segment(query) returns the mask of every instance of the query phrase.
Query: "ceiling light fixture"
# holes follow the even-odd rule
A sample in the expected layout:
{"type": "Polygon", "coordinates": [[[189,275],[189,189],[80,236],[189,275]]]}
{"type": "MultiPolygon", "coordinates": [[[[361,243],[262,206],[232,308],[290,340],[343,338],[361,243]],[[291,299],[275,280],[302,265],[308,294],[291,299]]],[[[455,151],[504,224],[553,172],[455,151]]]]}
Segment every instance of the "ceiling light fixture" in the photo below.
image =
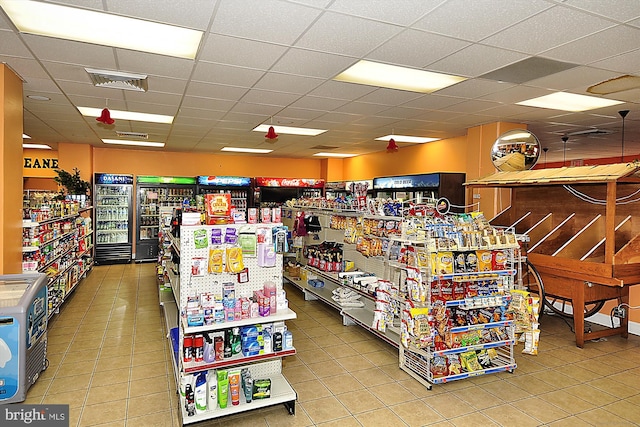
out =
{"type": "Polygon", "coordinates": [[[270,124],[262,124],[251,130],[253,131],[264,132],[268,132],[271,126],[277,134],[286,134],[308,136],[316,136],[328,131],[326,130],[308,128],[290,127],[284,126],[273,126],[270,124]]]}
{"type": "Polygon", "coordinates": [[[48,145],[44,144],[37,144],[23,143],[22,146],[22,148],[34,149],[44,149],[49,150],[53,149],[48,145]]]}
{"type": "Polygon", "coordinates": [[[396,143],[396,141],[392,138],[391,138],[386,148],[387,152],[391,153],[396,152],[400,149],[399,148],[396,143]]]}
{"type": "Polygon", "coordinates": [[[515,103],[519,105],[535,107],[574,112],[579,112],[621,104],[624,102],[608,99],[590,96],[574,94],[565,92],[556,92],[551,94],[515,103]]]}
{"type": "Polygon", "coordinates": [[[350,154],[336,153],[322,152],[318,152],[320,153],[313,154],[313,156],[324,157],[347,158],[357,156],[357,154],[350,154]]]}
{"type": "Polygon", "coordinates": [[[133,50],[189,59],[195,58],[203,34],[201,31],[95,11],[30,0],[0,0],[0,5],[20,32],[133,50]]]}
{"type": "Polygon", "coordinates": [[[130,140],[110,139],[101,139],[106,144],[123,145],[136,146],[153,147],[157,147],[161,148],[165,146],[165,143],[161,142],[139,141],[130,140]]]}
{"type": "Polygon", "coordinates": [[[30,139],[32,138],[28,135],[23,133],[22,136],[23,139],[30,139]]]}
{"type": "Polygon", "coordinates": [[[625,119],[628,114],[631,110],[622,110],[618,112],[619,114],[622,118],[622,133],[621,154],[621,162],[624,162],[624,157],[625,127],[625,119]]]}
{"type": "Polygon", "coordinates": [[[380,141],[389,141],[391,138],[398,142],[417,143],[426,143],[438,140],[440,138],[420,137],[390,134],[392,135],[387,135],[379,138],[375,138],[375,140],[380,141]]]}
{"type": "Polygon", "coordinates": [[[104,108],[101,113],[99,117],[96,118],[96,122],[97,121],[103,124],[110,125],[114,124],[115,120],[111,118],[109,109],[108,108],[104,108]]]}
{"type": "MultiPolygon", "coordinates": [[[[110,110],[110,117],[114,119],[125,120],[149,122],[157,123],[170,124],[172,123],[174,118],[173,116],[144,113],[115,110],[110,110]]],[[[83,116],[98,116],[101,114],[102,110],[98,108],[86,107],[77,107],[77,108],[83,116]]]]}
{"type": "Polygon", "coordinates": [[[49,97],[40,95],[27,95],[27,99],[28,98],[32,100],[43,101],[49,101],[50,99],[49,97]]]}
{"type": "Polygon", "coordinates": [[[380,87],[410,91],[422,93],[431,93],[444,88],[466,80],[465,77],[444,74],[368,61],[361,60],[346,70],[335,77],[334,80],[380,87]]]}
{"type": "Polygon", "coordinates": [[[220,151],[233,152],[249,153],[260,154],[264,154],[272,152],[274,150],[266,149],[254,149],[250,148],[232,147],[223,147],[220,151]]]}

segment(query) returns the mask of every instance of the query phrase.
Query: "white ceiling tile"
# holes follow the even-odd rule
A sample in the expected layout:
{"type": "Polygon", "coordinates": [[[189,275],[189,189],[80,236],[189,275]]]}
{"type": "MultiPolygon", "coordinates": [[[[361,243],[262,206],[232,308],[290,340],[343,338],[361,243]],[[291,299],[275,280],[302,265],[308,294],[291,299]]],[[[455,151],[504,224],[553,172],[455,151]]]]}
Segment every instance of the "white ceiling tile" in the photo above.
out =
{"type": "Polygon", "coordinates": [[[445,111],[449,111],[459,113],[470,113],[479,112],[483,110],[499,106],[499,103],[495,102],[478,99],[474,99],[472,100],[468,100],[443,109],[445,111]]]}
{"type": "Polygon", "coordinates": [[[620,25],[588,36],[583,38],[541,53],[541,56],[547,57],[567,62],[580,63],[590,63],[640,48],[640,29],[638,28],[620,25]]]}
{"type": "Polygon", "coordinates": [[[334,109],[334,111],[347,113],[360,114],[375,115],[388,108],[388,105],[381,105],[377,103],[370,103],[355,101],[343,105],[339,107],[334,109]]]}
{"type": "Polygon", "coordinates": [[[421,114],[422,110],[418,109],[402,107],[399,106],[397,107],[388,108],[378,113],[377,116],[380,117],[399,119],[405,119],[412,118],[421,114]]]}
{"type": "MultiPolygon", "coordinates": [[[[300,122],[305,121],[307,124],[309,120],[313,120],[321,116],[327,112],[321,110],[287,107],[277,112],[277,121],[284,121],[291,120],[300,122]]],[[[296,126],[300,126],[300,123],[293,123],[292,125],[296,126]]]]}
{"type": "Polygon", "coordinates": [[[383,0],[367,0],[367,7],[362,7],[362,1],[346,0],[335,0],[329,7],[330,10],[361,17],[400,25],[407,26],[414,22],[419,17],[427,13],[432,10],[444,0],[397,0],[393,1],[383,0]]]}
{"type": "Polygon", "coordinates": [[[309,109],[322,110],[329,111],[334,110],[348,103],[342,99],[337,99],[313,96],[306,96],[293,101],[292,101],[290,106],[294,108],[309,109]]]}
{"type": "Polygon", "coordinates": [[[232,101],[239,101],[249,90],[245,87],[241,87],[218,84],[212,84],[196,81],[191,81],[187,87],[186,95],[208,98],[224,99],[232,101]]]}
{"type": "Polygon", "coordinates": [[[221,2],[213,23],[212,32],[267,42],[289,44],[294,43],[313,21],[317,18],[321,11],[308,7],[277,0],[263,0],[249,4],[244,1],[225,0],[221,2]]]}
{"type": "MultiPolygon", "coordinates": [[[[177,110],[175,104],[167,105],[156,103],[139,102],[135,102],[127,101],[127,111],[133,111],[154,114],[168,115],[172,116],[176,114],[177,110]]],[[[151,125],[155,125],[152,122],[151,125]]]]}
{"type": "Polygon", "coordinates": [[[15,57],[0,55],[0,63],[4,63],[6,64],[24,80],[31,78],[45,79],[49,77],[36,60],[19,57],[15,57]]]}
{"type": "Polygon", "coordinates": [[[541,11],[550,7],[550,3],[540,0],[517,1],[509,0],[475,1],[460,0],[450,0],[417,22],[414,27],[470,41],[479,41],[493,34],[541,11]]]}
{"type": "Polygon", "coordinates": [[[278,60],[272,68],[273,71],[291,74],[321,78],[333,78],[345,69],[352,65],[355,61],[351,58],[332,55],[325,53],[299,49],[290,49],[278,60]]]}
{"type": "Polygon", "coordinates": [[[376,87],[330,80],[323,83],[309,93],[308,95],[348,100],[357,99],[376,90],[376,87]]]}
{"type": "Polygon", "coordinates": [[[555,6],[498,33],[483,40],[485,44],[535,55],[579,38],[586,36],[614,25],[611,21],[585,13],[577,12],[562,6],[555,6]]]}
{"type": "MultiPolygon", "coordinates": [[[[501,102],[505,104],[514,104],[521,101],[549,94],[551,92],[546,89],[536,88],[523,85],[520,85],[508,88],[502,91],[497,92],[481,96],[480,99],[491,101],[501,102]]],[[[515,105],[513,106],[516,108],[519,106],[515,105]]]]}
{"type": "Polygon", "coordinates": [[[0,55],[11,54],[12,58],[13,57],[29,58],[27,59],[34,58],[29,51],[25,46],[18,36],[9,30],[0,30],[0,39],[3,41],[0,44],[0,55]]]}
{"type": "Polygon", "coordinates": [[[141,52],[132,51],[123,49],[116,49],[119,66],[121,70],[126,70],[130,72],[142,74],[150,74],[172,78],[178,78],[185,79],[189,77],[194,67],[194,62],[188,59],[178,58],[141,52]]]}
{"type": "Polygon", "coordinates": [[[467,77],[476,77],[486,73],[516,62],[527,57],[527,55],[484,45],[474,44],[455,53],[426,67],[429,70],[467,77]]]}
{"type": "Polygon", "coordinates": [[[140,0],[132,1],[110,0],[104,0],[107,5],[107,9],[111,12],[137,18],[159,22],[200,30],[205,30],[209,23],[209,21],[217,2],[216,0],[174,0],[164,3],[159,7],[157,0],[140,0]]]}
{"type": "Polygon", "coordinates": [[[357,99],[359,102],[370,103],[376,103],[382,105],[388,105],[388,106],[405,104],[415,99],[420,98],[422,94],[414,92],[383,88],[380,88],[357,99]]]}
{"type": "Polygon", "coordinates": [[[260,89],[279,91],[298,94],[305,94],[310,92],[324,82],[324,80],[315,78],[291,75],[272,72],[265,74],[255,86],[255,88],[260,89]]]}
{"type": "Polygon", "coordinates": [[[450,106],[464,101],[464,98],[458,97],[445,96],[438,94],[427,94],[405,103],[404,102],[403,106],[414,108],[429,109],[436,109],[445,108],[450,106]]]}
{"type": "Polygon", "coordinates": [[[251,103],[239,102],[230,110],[230,114],[237,113],[245,113],[263,117],[262,121],[263,120],[269,117],[274,115],[281,110],[281,106],[265,104],[255,104],[251,103]]]}
{"type": "Polygon", "coordinates": [[[565,0],[565,4],[613,19],[623,22],[640,17],[640,4],[634,0],[626,0],[611,2],[599,0],[565,0]]]}
{"type": "Polygon", "coordinates": [[[270,69],[273,65],[287,50],[286,46],[222,35],[212,33],[208,35],[200,54],[199,59],[204,61],[236,66],[265,70],[270,69]]]}
{"type": "Polygon", "coordinates": [[[156,92],[176,94],[183,95],[185,91],[187,84],[186,80],[182,79],[178,79],[154,75],[148,74],[148,90],[152,92],[156,92]]]}
{"type": "Polygon", "coordinates": [[[591,66],[614,71],[625,74],[640,74],[640,49],[638,49],[630,52],[590,64],[591,66]]]}
{"type": "Polygon", "coordinates": [[[245,103],[253,103],[280,106],[286,106],[291,104],[301,97],[299,96],[301,95],[280,92],[255,89],[250,89],[241,97],[241,101],[245,103]]]}
{"type": "Polygon", "coordinates": [[[184,107],[188,107],[204,109],[212,110],[217,111],[226,111],[231,108],[236,103],[233,101],[218,99],[205,98],[194,96],[185,96],[182,105],[184,107]]]}
{"type": "Polygon", "coordinates": [[[116,61],[114,49],[110,47],[96,45],[52,38],[27,34],[23,34],[22,36],[28,46],[39,59],[43,61],[50,61],[81,65],[90,63],[92,68],[99,68],[116,69],[116,61]]]}
{"type": "Polygon", "coordinates": [[[23,90],[41,94],[47,96],[47,93],[59,93],[60,89],[56,86],[55,82],[50,79],[46,78],[40,79],[31,77],[24,81],[23,86],[23,90]]]}
{"type": "Polygon", "coordinates": [[[559,91],[572,91],[575,93],[586,93],[586,89],[590,86],[618,76],[617,74],[612,72],[590,67],[577,67],[538,79],[533,80],[526,83],[527,86],[537,87],[559,91]]]}
{"type": "Polygon", "coordinates": [[[207,82],[226,85],[245,87],[251,87],[264,75],[263,71],[217,64],[200,61],[197,65],[192,78],[195,81],[207,82]]]}
{"type": "Polygon", "coordinates": [[[366,59],[374,60],[401,66],[421,68],[469,45],[470,43],[439,35],[415,30],[406,30],[389,40],[366,56],[366,59]]]}
{"type": "Polygon", "coordinates": [[[490,80],[478,79],[469,79],[437,91],[439,95],[460,97],[475,98],[493,93],[502,91],[510,87],[514,87],[515,85],[511,83],[499,82],[490,80]]]}
{"type": "Polygon", "coordinates": [[[370,20],[328,12],[321,16],[305,34],[296,42],[295,46],[326,52],[341,54],[360,58],[401,31],[400,27],[370,20]]]}
{"type": "Polygon", "coordinates": [[[174,119],[174,124],[179,122],[188,124],[189,123],[200,125],[210,124],[212,120],[219,120],[224,116],[225,112],[219,111],[215,111],[203,109],[199,109],[190,107],[182,107],[176,115],[174,119]]]}

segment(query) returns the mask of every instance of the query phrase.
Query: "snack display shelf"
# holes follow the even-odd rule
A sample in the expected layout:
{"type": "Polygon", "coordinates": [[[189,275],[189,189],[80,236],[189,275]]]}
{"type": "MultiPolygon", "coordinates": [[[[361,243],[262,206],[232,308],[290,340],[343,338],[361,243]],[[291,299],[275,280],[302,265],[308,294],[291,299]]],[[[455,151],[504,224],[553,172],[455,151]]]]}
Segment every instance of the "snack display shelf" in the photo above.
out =
{"type": "Polygon", "coordinates": [[[287,308],[284,310],[280,310],[273,314],[263,317],[256,317],[248,318],[236,321],[217,323],[209,325],[197,326],[188,326],[187,319],[183,317],[181,320],[184,334],[193,334],[203,332],[230,328],[251,325],[262,323],[267,323],[290,320],[296,319],[297,316],[295,312],[287,308]]]}
{"type": "Polygon", "coordinates": [[[364,308],[350,308],[352,309],[346,310],[341,313],[344,318],[348,319],[377,336],[383,340],[397,348],[400,346],[400,339],[399,330],[392,326],[388,326],[385,332],[375,329],[370,326],[373,319],[373,314],[371,310],[364,308]]]}
{"type": "Polygon", "coordinates": [[[434,377],[429,370],[429,367],[422,354],[414,351],[402,348],[400,353],[401,361],[401,368],[415,379],[422,383],[430,390],[433,384],[441,384],[453,381],[502,372],[513,372],[517,366],[515,362],[511,362],[510,358],[505,355],[501,355],[494,359],[491,366],[485,369],[446,376],[438,377],[434,377]]]}
{"type": "Polygon", "coordinates": [[[296,393],[283,375],[274,373],[269,376],[271,383],[271,397],[263,399],[255,399],[248,403],[245,401],[244,393],[240,392],[240,404],[233,406],[230,400],[230,395],[226,409],[217,408],[213,410],[208,410],[200,414],[189,416],[185,410],[185,400],[183,396],[180,396],[180,403],[182,410],[182,418],[183,424],[190,424],[243,412],[250,410],[262,408],[279,404],[285,404],[291,415],[295,413],[295,401],[297,397],[296,393]]]}
{"type": "Polygon", "coordinates": [[[431,352],[435,355],[444,355],[457,354],[472,350],[474,351],[492,348],[502,347],[511,345],[515,345],[516,342],[515,339],[508,339],[510,340],[498,341],[468,346],[444,350],[435,351],[431,352]]]}
{"type": "Polygon", "coordinates": [[[474,304],[471,306],[467,306],[467,300],[465,299],[460,300],[446,301],[446,307],[459,307],[462,309],[472,309],[479,308],[492,307],[501,304],[490,303],[484,304],[483,300],[487,298],[491,299],[500,298],[500,302],[503,304],[508,303],[511,299],[511,295],[497,295],[495,296],[491,296],[484,297],[482,296],[469,298],[474,304]]]}
{"type": "Polygon", "coordinates": [[[86,255],[89,255],[92,249],[93,249],[93,245],[86,248],[85,251],[81,252],[77,254],[77,258],[79,258],[86,255]]]}
{"type": "Polygon", "coordinates": [[[458,333],[476,330],[488,329],[492,328],[501,327],[505,327],[514,325],[515,320],[506,320],[504,321],[492,322],[488,323],[484,323],[472,325],[460,326],[455,326],[451,328],[451,333],[458,333]]]}
{"type": "MultiPolygon", "coordinates": [[[[34,252],[39,250],[43,247],[52,243],[56,241],[70,236],[78,230],[72,230],[67,232],[42,243],[37,244],[39,245],[27,246],[23,246],[22,251],[25,252],[34,252]]],[[[83,236],[78,236],[81,237],[85,237],[83,236]]]]}
{"type": "Polygon", "coordinates": [[[72,252],[76,249],[75,245],[70,248],[62,253],[57,255],[41,267],[38,268],[38,270],[45,270],[53,264],[53,263],[61,258],[66,255],[72,252]]]}
{"type": "Polygon", "coordinates": [[[206,370],[227,368],[227,367],[262,361],[294,355],[296,354],[296,350],[294,348],[276,352],[268,353],[252,356],[244,356],[240,353],[230,358],[227,358],[210,363],[196,362],[183,362],[183,368],[185,373],[194,373],[206,370]]]}

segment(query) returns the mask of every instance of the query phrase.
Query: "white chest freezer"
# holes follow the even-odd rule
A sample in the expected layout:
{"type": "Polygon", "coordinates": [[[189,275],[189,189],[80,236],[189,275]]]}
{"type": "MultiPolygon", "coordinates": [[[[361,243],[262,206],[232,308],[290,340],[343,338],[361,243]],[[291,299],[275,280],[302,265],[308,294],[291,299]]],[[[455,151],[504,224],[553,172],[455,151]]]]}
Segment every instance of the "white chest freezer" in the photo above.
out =
{"type": "Polygon", "coordinates": [[[28,388],[36,382],[40,374],[46,367],[47,325],[48,320],[47,311],[47,278],[45,274],[33,274],[7,275],[0,276],[0,404],[25,401],[28,388]]]}

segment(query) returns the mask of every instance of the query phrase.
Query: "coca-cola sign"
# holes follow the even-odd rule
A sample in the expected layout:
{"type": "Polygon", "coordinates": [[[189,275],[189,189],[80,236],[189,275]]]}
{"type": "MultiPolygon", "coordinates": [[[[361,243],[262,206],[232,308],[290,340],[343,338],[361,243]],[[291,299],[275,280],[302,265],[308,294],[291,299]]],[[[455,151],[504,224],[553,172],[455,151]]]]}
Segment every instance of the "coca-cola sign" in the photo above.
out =
{"type": "Polygon", "coordinates": [[[290,178],[275,178],[257,177],[255,180],[257,186],[264,187],[292,187],[315,188],[324,188],[324,180],[318,179],[290,178]]]}

